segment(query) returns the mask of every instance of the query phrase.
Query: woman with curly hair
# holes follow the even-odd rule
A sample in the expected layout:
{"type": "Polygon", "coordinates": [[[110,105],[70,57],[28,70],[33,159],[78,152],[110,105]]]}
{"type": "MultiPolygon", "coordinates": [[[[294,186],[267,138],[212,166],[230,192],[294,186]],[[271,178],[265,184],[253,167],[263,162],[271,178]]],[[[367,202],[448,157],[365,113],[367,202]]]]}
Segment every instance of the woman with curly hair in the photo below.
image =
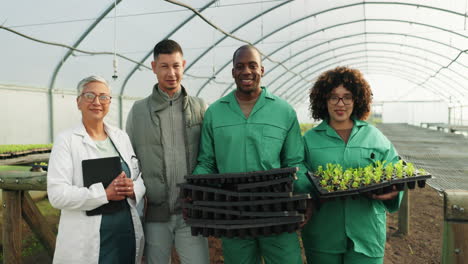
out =
{"type": "MultiPolygon", "coordinates": [[[[398,155],[392,144],[378,129],[364,121],[369,116],[372,99],[372,93],[369,85],[360,71],[346,67],[338,67],[320,74],[309,95],[311,116],[316,120],[323,120],[320,124],[307,132],[304,136],[306,157],[304,162],[310,171],[316,171],[319,165],[325,167],[327,163],[340,164],[344,169],[364,167],[377,161],[385,161],[394,163],[398,161],[398,155]]],[[[389,193],[378,195],[361,196],[354,199],[350,198],[318,201],[319,206],[313,213],[311,218],[302,231],[302,236],[308,263],[321,264],[349,264],[353,263],[366,264],[383,263],[384,252],[386,237],[386,211],[392,212],[398,210],[402,194],[394,190],[389,193]]]]}

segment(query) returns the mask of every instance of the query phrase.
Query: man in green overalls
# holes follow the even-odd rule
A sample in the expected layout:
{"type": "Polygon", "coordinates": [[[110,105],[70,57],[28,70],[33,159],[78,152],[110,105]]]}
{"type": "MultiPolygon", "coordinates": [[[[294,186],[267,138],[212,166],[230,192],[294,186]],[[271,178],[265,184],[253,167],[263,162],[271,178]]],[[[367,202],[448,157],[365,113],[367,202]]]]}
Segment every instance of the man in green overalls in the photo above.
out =
{"type": "MultiPolygon", "coordinates": [[[[293,108],[285,101],[267,91],[265,87],[259,85],[264,72],[259,52],[255,47],[246,45],[241,47],[234,52],[232,75],[237,85],[237,89],[214,103],[207,110],[203,124],[198,162],[199,162],[193,174],[226,173],[246,172],[288,167],[301,167],[297,175],[299,180],[295,182],[295,192],[301,192],[307,188],[308,183],[304,173],[305,169],[302,164],[304,156],[304,149],[296,114],[293,108]]],[[[238,238],[222,238],[224,259],[226,264],[260,264],[262,257],[265,263],[280,263],[297,264],[302,263],[301,252],[296,232],[262,237],[242,239],[238,238]]]]}

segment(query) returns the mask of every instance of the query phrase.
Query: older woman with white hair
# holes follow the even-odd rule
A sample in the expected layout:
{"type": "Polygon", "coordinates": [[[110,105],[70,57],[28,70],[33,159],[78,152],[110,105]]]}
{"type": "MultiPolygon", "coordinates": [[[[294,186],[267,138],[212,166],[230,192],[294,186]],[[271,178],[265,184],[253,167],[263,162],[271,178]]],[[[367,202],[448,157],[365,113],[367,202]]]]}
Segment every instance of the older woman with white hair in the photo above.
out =
{"type": "Polygon", "coordinates": [[[55,140],[49,162],[47,185],[48,196],[52,206],[61,210],[61,214],[56,246],[53,263],[81,264],[130,263],[140,263],[144,243],[142,227],[136,208],[137,203],[141,201],[145,191],[145,187],[139,169],[138,163],[129,139],[126,133],[105,123],[104,118],[108,112],[111,101],[110,88],[106,80],[98,76],[89,76],[78,83],[78,90],[77,105],[82,114],[82,122],[76,127],[62,132],[55,140]],[[84,187],[82,161],[92,159],[106,158],[107,157],[120,157],[122,171],[107,187],[100,182],[92,184],[88,187],[84,187]],[[87,215],[86,211],[92,210],[109,203],[111,201],[124,201],[123,209],[110,213],[105,213],[94,215],[87,215]]]}

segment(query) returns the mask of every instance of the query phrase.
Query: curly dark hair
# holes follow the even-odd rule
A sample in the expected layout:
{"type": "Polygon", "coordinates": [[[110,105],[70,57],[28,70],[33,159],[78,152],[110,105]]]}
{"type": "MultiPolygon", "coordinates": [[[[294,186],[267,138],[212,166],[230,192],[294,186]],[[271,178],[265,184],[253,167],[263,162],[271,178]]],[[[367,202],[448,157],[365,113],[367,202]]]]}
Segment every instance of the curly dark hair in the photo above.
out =
{"type": "Polygon", "coordinates": [[[342,66],[340,66],[325,72],[320,75],[310,91],[309,98],[310,103],[309,108],[312,117],[316,120],[324,120],[329,118],[327,103],[329,97],[333,89],[341,85],[342,85],[353,94],[353,109],[352,116],[357,119],[362,120],[366,120],[370,112],[370,107],[372,100],[372,92],[369,84],[364,78],[362,73],[358,70],[342,66]]]}

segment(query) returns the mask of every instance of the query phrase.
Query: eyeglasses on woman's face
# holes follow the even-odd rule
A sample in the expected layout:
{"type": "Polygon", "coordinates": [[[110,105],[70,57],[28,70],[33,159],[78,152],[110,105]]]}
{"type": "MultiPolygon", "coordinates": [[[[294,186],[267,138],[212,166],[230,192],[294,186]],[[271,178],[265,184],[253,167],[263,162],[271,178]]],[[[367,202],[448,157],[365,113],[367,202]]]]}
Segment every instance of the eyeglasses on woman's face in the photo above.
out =
{"type": "Polygon", "coordinates": [[[328,100],[331,104],[336,105],[338,104],[340,100],[342,101],[344,105],[349,105],[353,103],[353,99],[352,95],[346,95],[342,97],[337,96],[335,95],[331,95],[328,100]]]}
{"type": "Polygon", "coordinates": [[[87,93],[83,93],[80,95],[86,102],[90,103],[94,102],[94,101],[96,98],[97,97],[100,103],[103,104],[109,104],[111,100],[112,97],[108,95],[97,95],[91,92],[85,92],[87,93]]]}

